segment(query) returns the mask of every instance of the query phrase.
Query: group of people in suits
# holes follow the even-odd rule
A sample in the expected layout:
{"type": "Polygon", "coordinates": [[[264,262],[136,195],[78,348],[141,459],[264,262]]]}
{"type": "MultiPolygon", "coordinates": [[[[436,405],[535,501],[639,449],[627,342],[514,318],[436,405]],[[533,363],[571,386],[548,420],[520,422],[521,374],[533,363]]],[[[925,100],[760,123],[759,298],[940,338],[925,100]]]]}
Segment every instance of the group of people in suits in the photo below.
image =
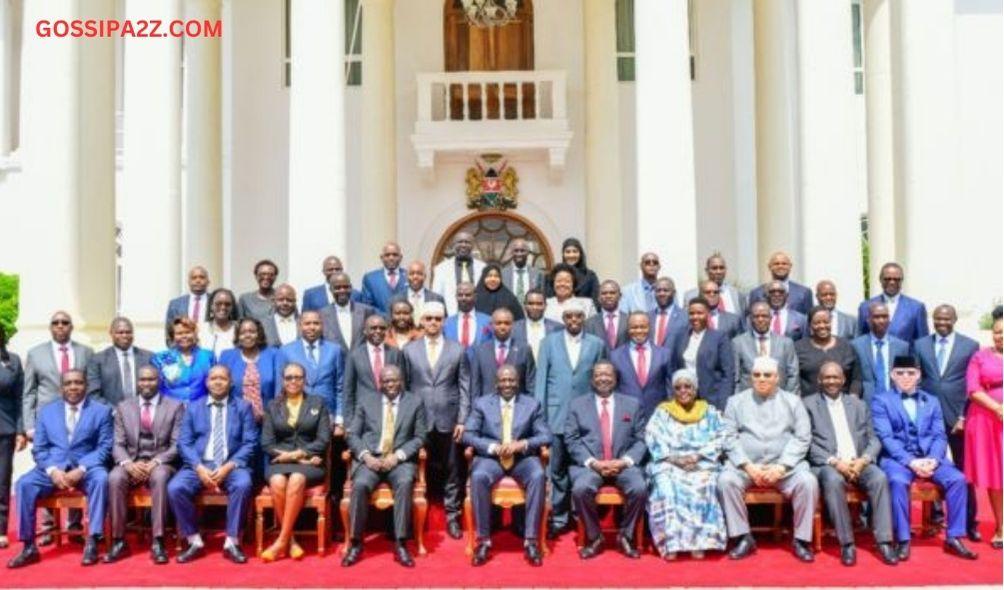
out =
{"type": "Polygon", "coordinates": [[[110,325],[111,346],[98,353],[72,340],[72,319],[63,311],[52,315],[49,341],[30,349],[23,367],[0,334],[0,525],[6,525],[12,454],[31,442],[37,466],[18,481],[19,538],[25,547],[8,565],[15,568],[38,561],[51,523],[43,516],[41,538],[36,542],[35,501],[59,489],[80,489],[88,498],[88,531],[79,516],[69,522],[86,537],[83,564],[95,564],[106,510],[114,539],[103,561],[114,562],[130,553],[125,537],[126,499],[132,486],[148,486],[152,498],[153,562],[166,563],[165,523],[172,512],[187,546],[175,558],[185,564],[205,554],[194,499],[204,492],[228,496],[224,556],[238,564],[247,561],[240,544],[245,512],[259,484],[267,487],[273,498],[280,535],[260,556],[265,562],[304,556],[293,529],[309,488],[328,481],[351,480],[351,516],[344,567],[362,559],[369,496],[381,481],[394,492],[394,559],[410,568],[411,496],[420,449],[428,453],[431,491],[443,499],[448,536],[461,538],[461,509],[468,484],[475,525],[474,566],[491,558],[492,488],[506,476],[525,490],[524,554],[534,566],[543,560],[540,519],[548,502],[547,538],[563,535],[577,518],[586,529],[579,556],[587,560],[604,550],[595,497],[600,486],[616,486],[625,498],[616,549],[637,559],[636,522],[646,514],[658,550],[665,559],[727,548],[735,560],[755,551],[742,494],[750,487],[775,487],[793,502],[795,557],[812,562],[811,520],[820,496],[837,530],[843,564],[856,562],[853,529],[844,491],[854,485],[865,491],[878,554],[889,565],[909,558],[909,484],[916,478],[932,481],[945,491],[946,552],[975,559],[963,540],[976,541],[974,486],[989,490],[995,522],[994,548],[1001,545],[1001,318],[995,315],[993,348],[955,333],[956,310],[945,304],[934,309],[930,335],[925,305],[902,294],[903,268],[890,262],[879,271],[883,293],[862,303],[855,318],[837,310],[837,286],[824,279],[812,290],[791,280],[792,260],[780,251],[768,259],[769,280],[747,294],[728,282],[726,260],[716,253],[705,261],[706,279],[681,299],[654,252],[641,255],[639,280],[622,288],[589,269],[581,242],[571,238],[562,245],[562,260],[548,273],[534,266],[527,241],[514,240],[507,266],[479,261],[473,235],[460,231],[429,284],[422,261],[402,266],[402,249],[390,242],[380,252],[381,267],[365,274],[359,291],[335,255],[321,262],[325,283],[305,290],[302,305],[274,262],[262,259],[253,268],[257,289],[237,297],[227,289],[210,290],[209,273],[197,266],[188,273],[188,293],[169,302],[165,318],[167,349],[155,353],[133,346],[133,325],[123,316],[110,325]],[[351,451],[349,471],[326,460],[332,448],[351,451]],[[463,447],[473,451],[469,473],[463,447]]]}

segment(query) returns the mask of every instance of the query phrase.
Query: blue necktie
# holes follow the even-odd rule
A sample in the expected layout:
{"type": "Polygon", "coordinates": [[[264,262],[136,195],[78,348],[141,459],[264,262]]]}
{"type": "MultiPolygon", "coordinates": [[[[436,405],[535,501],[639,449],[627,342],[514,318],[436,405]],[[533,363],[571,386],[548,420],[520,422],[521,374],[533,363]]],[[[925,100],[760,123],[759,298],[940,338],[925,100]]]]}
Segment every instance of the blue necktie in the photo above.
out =
{"type": "Polygon", "coordinates": [[[308,354],[310,362],[315,366],[318,364],[317,353],[317,345],[314,343],[310,343],[308,346],[308,354]]]}
{"type": "Polygon", "coordinates": [[[225,461],[225,446],[223,418],[224,407],[222,403],[215,401],[212,405],[214,409],[212,442],[212,456],[217,468],[222,466],[225,461]]]}
{"type": "Polygon", "coordinates": [[[883,392],[887,390],[887,371],[886,364],[882,350],[883,348],[884,342],[879,340],[874,343],[876,349],[874,367],[875,372],[876,390],[879,392],[883,392]]]}
{"type": "Polygon", "coordinates": [[[937,350],[936,359],[938,367],[939,376],[944,373],[946,357],[948,339],[944,337],[939,339],[938,352],[937,350]]]}

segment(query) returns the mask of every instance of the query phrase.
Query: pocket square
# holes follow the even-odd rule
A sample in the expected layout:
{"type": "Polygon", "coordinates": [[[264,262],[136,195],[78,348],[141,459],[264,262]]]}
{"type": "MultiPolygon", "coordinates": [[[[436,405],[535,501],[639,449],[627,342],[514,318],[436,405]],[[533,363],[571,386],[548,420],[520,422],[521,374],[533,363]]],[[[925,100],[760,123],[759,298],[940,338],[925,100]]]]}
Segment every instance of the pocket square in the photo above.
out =
{"type": "Polygon", "coordinates": [[[317,416],[319,413],[319,409],[317,408],[313,408],[312,410],[311,408],[310,414],[313,416],[317,416]]]}
{"type": "Polygon", "coordinates": [[[629,422],[631,421],[631,417],[630,414],[624,414],[622,418],[622,421],[625,422],[629,422]]]}

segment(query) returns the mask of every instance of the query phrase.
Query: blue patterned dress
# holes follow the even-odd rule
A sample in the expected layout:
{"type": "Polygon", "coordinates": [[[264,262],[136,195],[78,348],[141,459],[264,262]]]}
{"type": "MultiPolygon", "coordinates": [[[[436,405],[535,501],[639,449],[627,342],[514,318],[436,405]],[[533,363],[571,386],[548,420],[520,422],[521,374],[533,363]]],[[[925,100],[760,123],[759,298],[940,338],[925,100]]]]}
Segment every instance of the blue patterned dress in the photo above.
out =
{"type": "Polygon", "coordinates": [[[151,364],[159,369],[160,373],[159,384],[159,389],[162,394],[184,403],[194,401],[203,397],[207,394],[205,381],[210,369],[214,363],[212,350],[195,347],[192,352],[192,360],[190,364],[186,364],[182,355],[175,347],[154,354],[151,360],[151,364]]]}
{"type": "Polygon", "coordinates": [[[662,555],[672,552],[725,549],[727,539],[724,517],[716,495],[716,483],[721,467],[720,458],[730,431],[725,420],[715,407],[709,405],[704,416],[697,422],[686,424],[675,419],[665,408],[665,403],[657,408],[646,427],[645,438],[651,459],[647,467],[650,484],[648,507],[649,523],[654,542],[662,555]],[[670,462],[668,458],[696,454],[700,457],[695,471],[687,471],[670,462]]]}

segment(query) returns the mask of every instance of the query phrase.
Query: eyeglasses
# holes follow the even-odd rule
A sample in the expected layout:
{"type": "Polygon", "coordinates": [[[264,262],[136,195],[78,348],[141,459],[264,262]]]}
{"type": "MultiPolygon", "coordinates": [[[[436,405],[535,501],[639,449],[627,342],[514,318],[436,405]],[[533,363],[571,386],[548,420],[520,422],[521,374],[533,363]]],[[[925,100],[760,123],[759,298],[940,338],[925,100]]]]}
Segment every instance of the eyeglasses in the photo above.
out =
{"type": "Polygon", "coordinates": [[[783,294],[787,292],[783,289],[771,289],[767,291],[769,292],[767,293],[774,294],[783,294]]]}
{"type": "Polygon", "coordinates": [[[425,316],[424,319],[427,320],[439,322],[441,322],[445,319],[441,316],[425,316]]]}
{"type": "Polygon", "coordinates": [[[71,320],[57,319],[51,321],[51,325],[53,326],[62,325],[71,325],[71,320]]]}
{"type": "Polygon", "coordinates": [[[703,292],[706,294],[720,294],[721,291],[716,289],[717,290],[704,290],[703,292]]]}
{"type": "Polygon", "coordinates": [[[894,376],[898,376],[902,377],[916,375],[916,369],[897,369],[892,372],[894,376]]]}
{"type": "Polygon", "coordinates": [[[659,260],[644,260],[643,259],[642,264],[647,265],[655,265],[659,264],[659,260]]]}
{"type": "Polygon", "coordinates": [[[284,381],[302,381],[304,380],[304,376],[302,375],[284,375],[283,378],[284,381]]]}
{"type": "Polygon", "coordinates": [[[752,372],[751,374],[753,378],[768,378],[774,375],[774,373],[766,372],[752,372]]]}
{"type": "Polygon", "coordinates": [[[898,277],[884,277],[880,279],[883,282],[902,282],[904,278],[898,277]]]}

